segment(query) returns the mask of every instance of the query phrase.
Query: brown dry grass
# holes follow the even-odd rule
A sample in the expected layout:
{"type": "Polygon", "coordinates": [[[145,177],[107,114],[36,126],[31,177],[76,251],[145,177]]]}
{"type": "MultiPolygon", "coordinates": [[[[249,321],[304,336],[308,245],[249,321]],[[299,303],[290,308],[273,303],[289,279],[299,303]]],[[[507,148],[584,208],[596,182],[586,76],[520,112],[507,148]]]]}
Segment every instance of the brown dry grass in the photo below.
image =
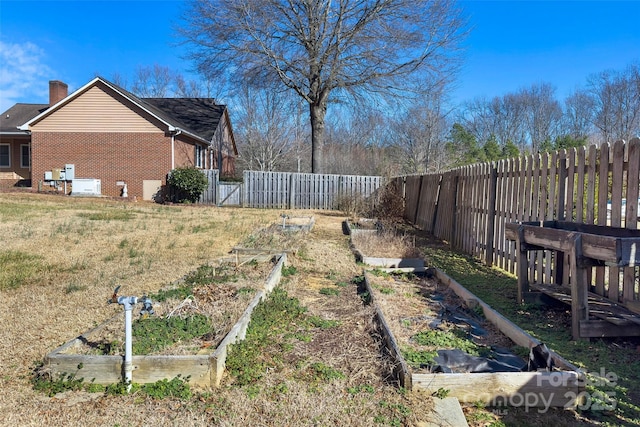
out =
{"type": "Polygon", "coordinates": [[[314,230],[304,237],[304,244],[292,262],[299,271],[283,286],[314,314],[340,322],[338,329],[316,330],[310,343],[301,342],[287,355],[291,363],[288,369],[268,373],[256,386],[258,392],[256,396],[230,382],[214,393],[198,395],[190,402],[167,399],[158,402],[138,394],[116,397],[80,392],[69,392],[50,398],[33,390],[29,381],[33,365],[56,347],[120,312],[121,308],[105,303],[116,285],[122,285],[121,295],[136,295],[156,291],[202,265],[223,256],[252,232],[278,220],[279,212],[273,211],[192,206],[161,206],[153,204],[14,193],[0,195],[0,255],[20,268],[4,268],[0,276],[0,322],[4,328],[0,341],[0,425],[41,426],[78,425],[169,425],[268,426],[325,425],[368,426],[378,423],[391,424],[403,409],[411,410],[406,423],[413,424],[429,411],[428,398],[417,394],[402,394],[388,379],[388,365],[378,346],[369,308],[363,305],[350,279],[360,273],[348,245],[348,237],[340,233],[342,216],[314,211],[317,221],[314,230]],[[294,368],[319,361],[346,374],[346,378],[320,384],[297,378],[294,368]],[[350,283],[336,295],[321,295],[315,286],[321,283],[325,287],[337,283],[350,283]],[[348,388],[369,384],[375,391],[350,393],[348,388]]]}
{"type": "Polygon", "coordinates": [[[419,258],[421,254],[412,237],[407,235],[400,235],[392,230],[385,229],[379,232],[358,232],[352,233],[351,238],[353,244],[363,255],[371,257],[392,258],[419,258]]]}

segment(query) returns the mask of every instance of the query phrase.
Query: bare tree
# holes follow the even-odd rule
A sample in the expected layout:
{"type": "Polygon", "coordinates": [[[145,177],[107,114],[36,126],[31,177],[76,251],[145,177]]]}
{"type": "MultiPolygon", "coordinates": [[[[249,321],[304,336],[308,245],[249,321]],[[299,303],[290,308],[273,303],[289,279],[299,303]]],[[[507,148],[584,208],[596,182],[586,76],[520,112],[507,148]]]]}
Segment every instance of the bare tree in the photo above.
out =
{"type": "Polygon", "coordinates": [[[235,1],[211,0],[195,0],[185,16],[185,26],[179,31],[194,48],[192,57],[202,72],[231,77],[257,85],[277,84],[293,91],[308,104],[312,136],[312,172],[321,172],[324,167],[322,155],[327,107],[333,98],[404,94],[427,79],[419,76],[429,76],[429,80],[449,78],[457,65],[457,51],[464,34],[465,23],[453,0],[338,0],[239,0],[235,1]]]}
{"type": "Polygon", "coordinates": [[[394,138],[393,144],[397,149],[396,154],[397,160],[402,166],[402,173],[429,173],[439,170],[439,162],[435,161],[444,154],[447,133],[450,126],[448,117],[449,111],[444,108],[442,91],[435,90],[425,94],[423,98],[405,113],[391,122],[394,138]]]}
{"type": "Polygon", "coordinates": [[[325,156],[326,162],[325,173],[343,174],[374,175],[380,174],[385,169],[380,163],[381,157],[377,154],[385,145],[389,127],[387,118],[381,111],[374,109],[358,109],[354,111],[350,110],[346,106],[342,106],[341,111],[328,119],[325,146],[325,156]]]}
{"type": "Polygon", "coordinates": [[[592,99],[586,91],[578,89],[565,99],[565,104],[563,118],[563,124],[562,128],[565,133],[576,139],[586,140],[593,132],[593,114],[594,108],[592,99]]]}
{"type": "Polygon", "coordinates": [[[166,97],[171,91],[171,86],[173,82],[174,74],[168,67],[156,64],[152,67],[138,67],[134,80],[132,88],[132,92],[141,97],[158,98],[166,97]]]}
{"type": "Polygon", "coordinates": [[[295,100],[283,93],[256,89],[246,86],[238,97],[239,110],[237,115],[238,131],[240,137],[242,154],[241,160],[247,168],[254,170],[271,171],[288,169],[284,166],[291,163],[293,153],[296,147],[295,118],[295,100]]]}
{"type": "Polygon", "coordinates": [[[562,110],[559,103],[555,98],[555,90],[551,84],[547,83],[533,84],[528,89],[524,89],[521,94],[525,110],[524,119],[525,117],[524,125],[531,147],[532,152],[538,152],[544,142],[554,140],[560,133],[560,127],[562,119],[562,110]]]}
{"type": "Polygon", "coordinates": [[[588,78],[588,89],[595,107],[594,116],[594,124],[600,131],[605,141],[613,141],[621,139],[629,140],[640,133],[640,65],[632,64],[623,71],[604,71],[588,78]]]}
{"type": "Polygon", "coordinates": [[[524,100],[522,94],[514,93],[509,93],[501,97],[495,97],[490,100],[483,98],[478,98],[466,104],[460,121],[475,137],[479,144],[483,144],[493,138],[497,140],[498,144],[503,147],[510,142],[517,145],[522,150],[526,149],[527,143],[524,127],[525,116],[526,112],[524,100]]]}
{"type": "Polygon", "coordinates": [[[115,84],[125,89],[127,89],[128,85],[127,79],[117,72],[116,72],[111,76],[111,81],[115,84]]]}
{"type": "Polygon", "coordinates": [[[203,91],[198,81],[192,80],[187,80],[181,75],[179,74],[175,76],[174,80],[176,88],[176,93],[175,93],[177,97],[192,98],[196,98],[203,97],[203,91]]]}

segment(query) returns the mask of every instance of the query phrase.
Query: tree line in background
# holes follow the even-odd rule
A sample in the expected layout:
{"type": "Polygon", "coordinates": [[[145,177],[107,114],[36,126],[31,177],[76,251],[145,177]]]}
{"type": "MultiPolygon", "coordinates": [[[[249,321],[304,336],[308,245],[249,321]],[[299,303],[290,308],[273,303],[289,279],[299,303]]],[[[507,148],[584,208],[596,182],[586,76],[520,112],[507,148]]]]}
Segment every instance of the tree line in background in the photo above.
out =
{"type": "MultiPolygon", "coordinates": [[[[554,87],[548,83],[541,83],[490,99],[479,97],[452,108],[445,95],[447,86],[424,93],[419,101],[387,109],[351,104],[338,104],[328,116],[324,151],[325,173],[390,176],[395,175],[437,172],[462,165],[513,157],[524,154],[620,140],[629,140],[640,134],[640,64],[632,64],[621,70],[608,70],[589,76],[585,84],[561,102],[556,98],[554,87]]],[[[240,151],[239,170],[288,171],[310,172],[311,168],[310,149],[310,131],[304,103],[291,94],[243,85],[232,94],[216,93],[214,97],[228,103],[240,151]]],[[[138,69],[130,90],[141,97],[212,97],[212,85],[194,81],[188,82],[181,76],[173,74],[167,67],[157,66],[138,69]]],[[[115,75],[114,82],[127,88],[127,83],[115,75]]]]}

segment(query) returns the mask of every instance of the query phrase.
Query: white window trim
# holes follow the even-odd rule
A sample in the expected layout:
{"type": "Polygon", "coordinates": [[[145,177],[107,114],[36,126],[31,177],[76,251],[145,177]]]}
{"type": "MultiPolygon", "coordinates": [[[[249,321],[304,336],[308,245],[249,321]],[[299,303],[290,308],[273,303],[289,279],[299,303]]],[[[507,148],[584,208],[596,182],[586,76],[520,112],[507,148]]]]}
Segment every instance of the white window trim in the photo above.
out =
{"type": "Polygon", "coordinates": [[[8,165],[0,164],[0,168],[11,168],[11,145],[7,143],[2,143],[0,146],[6,146],[8,149],[8,165]]]}
{"type": "Polygon", "coordinates": [[[30,145],[28,144],[21,144],[20,147],[20,164],[21,168],[28,169],[30,169],[30,145]],[[23,164],[23,158],[24,160],[23,154],[23,150],[26,146],[27,152],[27,165],[23,164]]]}
{"type": "Polygon", "coordinates": [[[203,168],[204,160],[204,148],[196,143],[195,148],[195,167],[202,168],[203,168]]]}

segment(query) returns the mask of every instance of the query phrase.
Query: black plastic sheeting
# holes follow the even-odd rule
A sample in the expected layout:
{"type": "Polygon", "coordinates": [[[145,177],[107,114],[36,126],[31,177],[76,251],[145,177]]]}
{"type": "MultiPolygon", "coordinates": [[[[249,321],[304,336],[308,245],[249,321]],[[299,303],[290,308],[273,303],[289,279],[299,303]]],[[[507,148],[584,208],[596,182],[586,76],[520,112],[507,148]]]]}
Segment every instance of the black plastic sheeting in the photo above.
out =
{"type": "Polygon", "coordinates": [[[458,349],[448,350],[437,350],[438,356],[434,358],[434,365],[431,372],[454,373],[471,373],[494,372],[519,372],[526,370],[527,364],[522,358],[511,353],[508,349],[493,347],[489,355],[485,357],[470,355],[458,349]]]}
{"type": "MultiPolygon", "coordinates": [[[[526,360],[519,356],[514,354],[507,348],[492,345],[486,356],[476,356],[470,355],[459,349],[447,350],[437,350],[438,356],[434,358],[434,363],[431,367],[431,372],[454,373],[482,373],[534,371],[541,368],[552,369],[546,346],[542,344],[531,349],[530,360],[526,360]],[[547,367],[542,363],[537,363],[540,359],[539,354],[541,350],[547,359],[547,367]]],[[[437,328],[442,322],[447,322],[465,331],[472,342],[474,337],[479,337],[487,334],[486,330],[481,326],[480,322],[465,312],[456,308],[445,306],[443,303],[444,297],[437,293],[430,296],[433,300],[440,302],[442,309],[437,318],[429,318],[431,328],[437,328]]]]}

